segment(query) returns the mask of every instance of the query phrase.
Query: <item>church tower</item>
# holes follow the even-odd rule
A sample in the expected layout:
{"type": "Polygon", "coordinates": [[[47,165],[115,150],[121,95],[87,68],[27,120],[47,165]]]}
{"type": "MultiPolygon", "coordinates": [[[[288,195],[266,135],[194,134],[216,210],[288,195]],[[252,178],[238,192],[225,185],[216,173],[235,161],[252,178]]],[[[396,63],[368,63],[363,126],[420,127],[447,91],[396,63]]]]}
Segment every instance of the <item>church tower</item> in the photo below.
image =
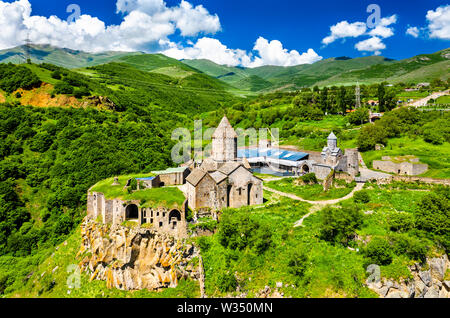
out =
{"type": "Polygon", "coordinates": [[[327,141],[327,145],[330,150],[333,150],[337,148],[337,138],[333,132],[331,132],[331,133],[328,137],[327,141]]]}
{"type": "Polygon", "coordinates": [[[229,122],[226,116],[224,116],[220,123],[218,127],[212,136],[212,157],[215,161],[220,162],[235,161],[237,157],[237,135],[235,131],[229,122]]]}

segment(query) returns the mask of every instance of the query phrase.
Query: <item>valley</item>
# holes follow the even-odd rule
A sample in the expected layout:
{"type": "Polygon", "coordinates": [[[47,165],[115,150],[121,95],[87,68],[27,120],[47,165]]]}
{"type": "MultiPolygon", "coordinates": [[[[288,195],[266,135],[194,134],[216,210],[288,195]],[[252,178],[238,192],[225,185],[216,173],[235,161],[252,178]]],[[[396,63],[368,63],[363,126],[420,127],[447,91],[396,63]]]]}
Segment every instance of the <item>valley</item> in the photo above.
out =
{"type": "MultiPolygon", "coordinates": [[[[0,52],[0,280],[0,296],[8,297],[201,297],[203,291],[209,297],[380,297],[378,290],[366,282],[368,264],[379,264],[384,282],[393,281],[404,287],[415,274],[411,266],[427,271],[427,265],[449,253],[449,218],[450,139],[448,101],[449,49],[396,62],[380,56],[358,58],[336,57],[311,64],[288,67],[267,66],[251,69],[219,65],[207,60],[177,60],[158,54],[111,52],[97,55],[46,46],[34,46],[30,63],[26,63],[23,47],[0,52]],[[217,220],[209,216],[193,219],[195,209],[186,210],[187,243],[195,246],[199,253],[187,260],[191,266],[171,287],[150,289],[126,291],[114,288],[106,270],[98,278],[88,271],[77,272],[78,265],[87,256],[86,268],[97,264],[92,254],[77,255],[86,237],[80,227],[86,220],[90,188],[122,201],[143,200],[142,207],[151,208],[175,202],[180,209],[185,198],[175,186],[130,193],[124,191],[128,180],[157,176],[154,172],[177,166],[170,154],[177,141],[171,137],[174,128],[185,128],[194,136],[194,120],[202,120],[202,133],[219,125],[225,116],[236,129],[280,129],[279,144],[282,148],[318,156],[327,144],[327,137],[334,133],[341,150],[357,149],[362,159],[360,168],[390,177],[389,183],[368,179],[361,183],[337,179],[325,190],[323,180],[304,179],[306,174],[283,178],[254,173],[264,184],[263,203],[222,209],[217,220]],[[387,156],[414,158],[427,165],[427,171],[411,178],[375,169],[373,163],[387,156]],[[202,290],[195,270],[199,254],[203,258],[204,286],[202,290]],[[66,281],[79,274],[79,288],[69,288],[66,281]],[[381,112],[383,116],[373,123],[369,123],[369,114],[381,112]],[[418,108],[405,106],[425,98],[427,103],[418,108]],[[108,193],[116,175],[119,187],[108,193]],[[358,86],[361,107],[355,107],[358,86]]],[[[435,294],[448,298],[449,292],[444,282],[449,280],[450,269],[445,270],[441,280],[431,265],[432,284],[426,288],[415,282],[413,297],[435,294]]],[[[120,222],[125,231],[134,231],[134,223],[120,222]]],[[[142,261],[157,267],[159,263],[144,257],[142,261]]],[[[210,144],[205,135],[203,146],[210,144]]]]}

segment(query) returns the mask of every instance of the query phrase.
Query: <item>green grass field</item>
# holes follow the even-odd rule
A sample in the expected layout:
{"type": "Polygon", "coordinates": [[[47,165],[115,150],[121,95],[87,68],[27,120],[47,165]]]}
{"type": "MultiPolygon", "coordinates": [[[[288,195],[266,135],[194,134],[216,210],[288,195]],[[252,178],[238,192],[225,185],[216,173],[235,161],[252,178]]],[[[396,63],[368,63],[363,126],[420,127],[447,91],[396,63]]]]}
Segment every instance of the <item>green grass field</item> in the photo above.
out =
{"type": "Polygon", "coordinates": [[[294,184],[295,179],[291,178],[286,178],[276,181],[271,181],[265,184],[269,187],[282,192],[291,193],[296,195],[306,200],[315,201],[320,201],[336,199],[344,197],[352,191],[356,185],[355,183],[349,184],[348,185],[340,180],[336,180],[336,185],[326,192],[324,192],[322,184],[306,185],[301,186],[294,184]]]}
{"type": "Polygon", "coordinates": [[[413,155],[419,158],[421,162],[429,165],[429,170],[421,176],[442,179],[450,178],[450,144],[447,142],[441,145],[435,145],[425,142],[422,138],[413,139],[406,137],[390,139],[388,145],[380,151],[370,151],[362,153],[363,158],[367,166],[371,169],[373,160],[380,160],[384,156],[398,156],[413,155]]]}
{"type": "Polygon", "coordinates": [[[116,198],[124,200],[140,200],[143,207],[155,207],[162,205],[172,207],[181,207],[185,199],[183,193],[176,187],[168,187],[147,189],[128,193],[124,188],[128,180],[134,178],[141,178],[154,176],[154,174],[140,174],[138,175],[120,176],[118,179],[119,185],[113,187],[114,178],[111,178],[103,180],[98,183],[91,188],[91,192],[99,192],[104,194],[106,199],[112,199],[116,198]]]}

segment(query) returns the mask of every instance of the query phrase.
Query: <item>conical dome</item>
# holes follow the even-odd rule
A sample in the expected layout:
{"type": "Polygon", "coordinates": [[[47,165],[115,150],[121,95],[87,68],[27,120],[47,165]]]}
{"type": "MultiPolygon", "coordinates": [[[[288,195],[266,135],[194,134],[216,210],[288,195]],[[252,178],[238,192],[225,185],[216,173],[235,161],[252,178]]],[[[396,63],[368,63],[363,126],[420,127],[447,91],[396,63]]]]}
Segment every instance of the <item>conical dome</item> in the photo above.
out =
{"type": "Polygon", "coordinates": [[[237,135],[226,116],[224,116],[221,121],[219,125],[212,136],[214,138],[237,138],[237,135]]]}
{"type": "Polygon", "coordinates": [[[337,138],[333,132],[332,131],[328,137],[328,140],[337,140],[337,138]]]}

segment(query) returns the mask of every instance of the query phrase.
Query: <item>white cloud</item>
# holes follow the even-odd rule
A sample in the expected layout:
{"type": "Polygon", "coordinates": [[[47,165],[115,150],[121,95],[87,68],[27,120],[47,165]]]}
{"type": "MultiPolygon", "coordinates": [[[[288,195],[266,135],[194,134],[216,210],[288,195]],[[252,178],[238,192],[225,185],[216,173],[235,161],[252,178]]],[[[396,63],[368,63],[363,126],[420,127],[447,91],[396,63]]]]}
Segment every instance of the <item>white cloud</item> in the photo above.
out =
{"type": "Polygon", "coordinates": [[[366,40],[361,41],[356,44],[355,47],[358,51],[362,51],[373,52],[375,56],[376,55],[380,55],[382,50],[386,48],[386,46],[382,41],[381,39],[375,36],[370,38],[366,40]]]}
{"type": "Polygon", "coordinates": [[[331,34],[323,39],[322,42],[325,46],[339,39],[343,39],[351,37],[356,38],[363,36],[371,36],[367,39],[359,42],[355,45],[356,49],[363,52],[372,52],[376,55],[380,55],[382,50],[386,48],[386,45],[381,40],[387,38],[394,36],[394,29],[391,25],[397,23],[397,15],[392,15],[392,16],[381,18],[376,28],[368,29],[366,23],[360,22],[349,23],[346,21],[342,21],[330,27],[331,34]]]}
{"type": "Polygon", "coordinates": [[[330,27],[331,34],[323,39],[322,43],[326,45],[330,44],[338,39],[342,38],[351,37],[358,37],[366,33],[367,28],[365,23],[361,22],[349,23],[346,21],[342,21],[330,27]]]}
{"type": "Polygon", "coordinates": [[[0,0],[0,49],[8,48],[23,44],[28,34],[32,42],[38,44],[50,44],[56,46],[82,50],[90,52],[97,52],[109,50],[131,51],[142,50],[149,46],[157,46],[160,40],[166,40],[179,29],[182,36],[195,36],[202,33],[216,33],[221,28],[219,19],[217,15],[212,15],[201,5],[194,7],[189,2],[182,0],[179,6],[167,7],[163,0],[118,0],[116,4],[118,13],[124,13],[123,21],[118,25],[106,26],[104,22],[95,17],[88,15],[83,15],[72,24],[55,16],[47,17],[31,15],[32,9],[29,0],[19,0],[9,3],[0,0]]]}
{"type": "Polygon", "coordinates": [[[390,37],[394,35],[394,31],[392,27],[388,27],[392,24],[395,24],[397,21],[397,16],[395,15],[390,16],[392,17],[382,18],[379,24],[368,33],[369,35],[373,36],[377,36],[382,38],[386,38],[390,37]]]}
{"type": "Polygon", "coordinates": [[[409,35],[413,36],[414,38],[418,38],[420,31],[417,27],[408,27],[407,31],[406,29],[406,34],[409,35]]]}
{"type": "Polygon", "coordinates": [[[233,66],[242,65],[247,66],[250,62],[250,58],[245,51],[237,49],[230,49],[221,43],[219,40],[211,38],[203,37],[196,42],[193,46],[185,48],[179,47],[173,43],[167,43],[170,48],[164,51],[163,54],[176,59],[207,59],[219,64],[233,66]]]}
{"type": "Polygon", "coordinates": [[[435,10],[431,10],[427,12],[426,18],[429,24],[428,23],[429,34],[430,38],[434,38],[446,40],[450,40],[450,4],[445,6],[439,7],[435,10]]]}
{"type": "Polygon", "coordinates": [[[253,67],[265,65],[290,66],[302,64],[310,64],[318,61],[322,59],[312,48],[308,49],[308,51],[302,54],[295,50],[288,51],[288,50],[284,48],[281,42],[277,40],[268,41],[262,37],[259,37],[253,49],[255,51],[257,51],[260,57],[258,57],[252,62],[250,66],[253,67]]]}
{"type": "Polygon", "coordinates": [[[302,54],[295,50],[289,51],[283,47],[282,43],[278,40],[268,41],[262,37],[258,38],[253,49],[257,55],[238,49],[231,49],[226,46],[216,39],[204,37],[200,39],[190,47],[182,47],[172,43],[165,43],[170,47],[162,52],[167,56],[178,59],[208,59],[218,64],[232,66],[257,67],[265,65],[288,66],[303,64],[310,64],[323,59],[312,48],[302,54]]]}

